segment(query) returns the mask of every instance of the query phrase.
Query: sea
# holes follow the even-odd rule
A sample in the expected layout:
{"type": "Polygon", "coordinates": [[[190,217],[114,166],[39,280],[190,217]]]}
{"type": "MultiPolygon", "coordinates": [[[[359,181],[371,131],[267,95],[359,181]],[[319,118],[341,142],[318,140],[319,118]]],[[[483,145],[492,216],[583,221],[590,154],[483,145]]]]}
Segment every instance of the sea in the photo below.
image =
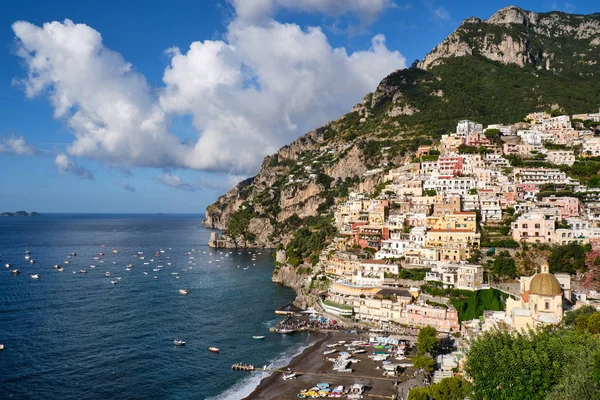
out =
{"type": "Polygon", "coordinates": [[[281,367],[308,346],[308,334],[278,335],[268,331],[279,319],[273,311],[294,299],[292,290],[271,282],[274,260],[269,250],[215,250],[207,247],[210,231],[202,225],[203,215],[48,214],[37,217],[0,217],[0,343],[6,347],[0,354],[0,399],[240,399],[249,394],[267,373],[232,372],[231,365],[240,362],[261,366],[281,367]],[[11,274],[5,263],[21,271],[19,275],[11,274]],[[185,340],[185,346],[173,346],[174,339],[185,340]],[[30,250],[34,265],[25,259],[25,252],[30,250]],[[212,346],[220,348],[218,355],[207,351],[212,346]],[[178,294],[181,288],[189,289],[189,295],[178,294]],[[64,273],[51,268],[60,264],[64,273]],[[262,340],[252,339],[254,335],[266,337],[262,340]],[[134,264],[130,271],[125,270],[128,264],[134,264]]]}

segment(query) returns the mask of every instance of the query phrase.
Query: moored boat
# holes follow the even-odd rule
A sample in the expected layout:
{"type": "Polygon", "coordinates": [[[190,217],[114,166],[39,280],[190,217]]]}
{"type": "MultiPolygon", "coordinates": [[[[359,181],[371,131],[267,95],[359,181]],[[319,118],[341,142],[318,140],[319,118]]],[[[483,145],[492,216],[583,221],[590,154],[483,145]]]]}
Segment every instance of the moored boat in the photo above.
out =
{"type": "Polygon", "coordinates": [[[20,274],[20,271],[17,269],[13,269],[15,270],[11,270],[10,272],[15,275],[20,274]]]}
{"type": "Polygon", "coordinates": [[[182,340],[178,339],[177,339],[173,341],[174,345],[177,346],[184,346],[186,342],[182,340]]]}
{"type": "Polygon", "coordinates": [[[293,329],[279,328],[280,329],[276,329],[275,332],[281,334],[289,334],[295,332],[293,329]]]}
{"type": "Polygon", "coordinates": [[[252,336],[252,338],[257,340],[261,340],[265,338],[265,336],[252,336]]]}
{"type": "Polygon", "coordinates": [[[220,349],[215,347],[209,347],[208,350],[214,353],[219,353],[220,349]]]}
{"type": "Polygon", "coordinates": [[[110,272],[107,271],[105,274],[106,277],[110,277],[110,272]]]}
{"type": "Polygon", "coordinates": [[[33,279],[39,279],[39,274],[32,274],[31,277],[33,279]]]}
{"type": "Polygon", "coordinates": [[[178,290],[179,294],[184,295],[190,294],[189,293],[189,289],[180,289],[178,290]]]}

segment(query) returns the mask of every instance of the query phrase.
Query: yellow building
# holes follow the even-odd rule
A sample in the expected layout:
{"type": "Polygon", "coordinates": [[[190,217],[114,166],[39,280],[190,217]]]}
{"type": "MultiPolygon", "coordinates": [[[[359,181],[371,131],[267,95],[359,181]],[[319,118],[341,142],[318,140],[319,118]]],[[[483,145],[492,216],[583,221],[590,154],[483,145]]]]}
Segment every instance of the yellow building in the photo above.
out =
{"type": "Polygon", "coordinates": [[[561,285],[559,281],[554,275],[549,273],[548,263],[542,263],[542,273],[535,274],[533,277],[521,277],[521,296],[517,299],[508,298],[506,306],[506,313],[508,321],[517,330],[521,330],[545,325],[558,324],[562,320],[563,312],[563,297],[561,285]]]}
{"type": "Polygon", "coordinates": [[[463,261],[470,257],[472,249],[479,249],[479,243],[480,235],[469,229],[432,229],[427,232],[425,239],[425,247],[430,248],[436,248],[439,252],[439,260],[444,261],[463,261]]]}
{"type": "Polygon", "coordinates": [[[431,216],[427,218],[426,223],[427,228],[440,230],[441,229],[450,229],[454,230],[461,229],[476,232],[476,212],[455,212],[455,213],[438,216],[431,216]]]}

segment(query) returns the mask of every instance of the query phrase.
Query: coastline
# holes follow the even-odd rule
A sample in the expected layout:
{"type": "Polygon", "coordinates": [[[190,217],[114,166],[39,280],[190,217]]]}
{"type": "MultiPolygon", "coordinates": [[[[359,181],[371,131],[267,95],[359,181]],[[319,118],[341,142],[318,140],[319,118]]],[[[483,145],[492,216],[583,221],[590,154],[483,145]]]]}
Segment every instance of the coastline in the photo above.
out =
{"type": "MultiPolygon", "coordinates": [[[[324,343],[330,340],[333,336],[333,332],[310,332],[320,336],[315,340],[301,353],[295,356],[286,366],[281,368],[283,370],[288,368],[293,369],[303,365],[307,361],[313,358],[324,343]]],[[[274,398],[272,397],[264,397],[281,379],[282,373],[275,371],[268,376],[262,379],[256,388],[246,397],[242,398],[242,400],[247,400],[269,398],[274,398]]],[[[281,396],[285,396],[285,394],[281,392],[281,396]]],[[[283,397],[276,397],[279,398],[285,398],[283,397]]],[[[293,397],[296,398],[295,394],[293,397]]]]}

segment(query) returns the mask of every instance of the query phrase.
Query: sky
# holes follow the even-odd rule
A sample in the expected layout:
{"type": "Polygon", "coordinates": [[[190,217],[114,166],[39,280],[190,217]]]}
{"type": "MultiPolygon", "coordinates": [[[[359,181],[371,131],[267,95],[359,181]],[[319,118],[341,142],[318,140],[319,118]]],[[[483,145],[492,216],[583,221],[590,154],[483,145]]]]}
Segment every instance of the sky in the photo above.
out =
{"type": "Polygon", "coordinates": [[[346,112],[392,71],[410,66],[414,60],[420,59],[470,15],[486,19],[499,9],[513,4],[537,12],[556,10],[584,14],[600,11],[593,0],[507,2],[490,0],[484,2],[387,0],[126,0],[63,0],[45,1],[6,0],[0,18],[0,211],[131,213],[199,213],[239,181],[257,173],[264,156],[346,112]]]}

